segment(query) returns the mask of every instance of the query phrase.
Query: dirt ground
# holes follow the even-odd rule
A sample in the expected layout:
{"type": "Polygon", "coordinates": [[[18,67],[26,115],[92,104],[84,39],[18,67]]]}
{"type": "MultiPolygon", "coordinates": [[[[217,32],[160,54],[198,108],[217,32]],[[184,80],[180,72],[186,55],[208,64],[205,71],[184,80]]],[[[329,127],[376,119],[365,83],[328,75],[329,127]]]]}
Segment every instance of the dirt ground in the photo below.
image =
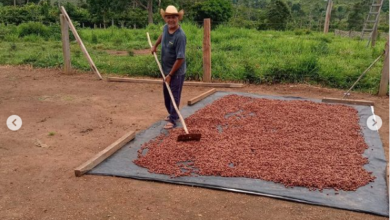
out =
{"type": "MultiPolygon", "coordinates": [[[[0,219],[386,219],[378,216],[257,196],[193,187],[121,178],[87,175],[80,177],[74,177],[74,168],[78,166],[119,138],[128,131],[133,130],[140,131],[166,116],[160,85],[148,84],[110,83],[98,80],[90,73],[80,73],[72,75],[62,75],[59,70],[47,69],[32,69],[28,67],[16,67],[0,66],[0,219]],[[19,131],[13,132],[6,127],[6,119],[13,114],[19,115],[23,121],[23,126],[19,131]]],[[[264,94],[299,96],[311,98],[332,97],[338,98],[343,94],[341,90],[330,89],[306,85],[291,85],[257,86],[251,85],[243,88],[227,90],[264,94]]],[[[379,132],[385,148],[385,153],[388,158],[389,134],[389,97],[381,98],[367,94],[353,93],[353,98],[375,101],[375,110],[385,123],[379,132]]],[[[183,91],[182,106],[187,100],[211,88],[185,87],[183,91]]]]}

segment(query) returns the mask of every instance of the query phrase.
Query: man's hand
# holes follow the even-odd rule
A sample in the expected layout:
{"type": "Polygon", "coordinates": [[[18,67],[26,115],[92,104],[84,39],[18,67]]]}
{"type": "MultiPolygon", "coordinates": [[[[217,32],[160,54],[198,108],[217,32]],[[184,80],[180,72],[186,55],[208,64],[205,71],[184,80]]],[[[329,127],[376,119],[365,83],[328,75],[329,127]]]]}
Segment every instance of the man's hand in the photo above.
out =
{"type": "Polygon", "coordinates": [[[151,48],[151,53],[154,54],[152,53],[157,53],[157,48],[158,47],[154,46],[151,48]]]}
{"type": "Polygon", "coordinates": [[[162,37],[162,33],[157,40],[154,46],[151,47],[151,51],[152,55],[153,53],[157,53],[157,48],[161,43],[162,37]]]}
{"type": "Polygon", "coordinates": [[[171,81],[171,76],[169,75],[168,74],[165,78],[165,81],[169,86],[171,81]]]}

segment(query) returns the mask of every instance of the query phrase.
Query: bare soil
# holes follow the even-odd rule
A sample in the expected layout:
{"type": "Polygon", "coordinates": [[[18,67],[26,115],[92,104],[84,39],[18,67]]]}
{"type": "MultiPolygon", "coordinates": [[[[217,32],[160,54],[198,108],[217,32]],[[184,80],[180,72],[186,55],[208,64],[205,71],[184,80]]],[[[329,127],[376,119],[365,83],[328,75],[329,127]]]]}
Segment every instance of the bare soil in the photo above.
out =
{"type": "MultiPolygon", "coordinates": [[[[74,168],[87,160],[130,130],[140,131],[166,116],[161,85],[147,84],[112,83],[100,81],[91,73],[79,73],[72,75],[63,75],[60,70],[50,69],[34,69],[27,67],[18,67],[0,66],[0,219],[7,219],[236,219],[386,219],[377,216],[337,209],[310,205],[257,196],[193,187],[113,177],[86,175],[82,177],[74,177],[74,168]],[[6,119],[13,114],[19,115],[23,121],[23,126],[19,131],[13,132],[6,127],[6,119]]],[[[307,85],[250,85],[243,88],[225,90],[264,94],[297,96],[310,98],[335,97],[342,97],[343,91],[307,85]]],[[[382,117],[384,124],[380,132],[387,158],[389,142],[389,97],[377,97],[369,94],[353,93],[353,98],[375,101],[375,113],[382,117]]],[[[211,88],[185,87],[183,91],[183,106],[185,101],[211,88]]]]}
{"type": "Polygon", "coordinates": [[[138,50],[133,50],[135,56],[136,55],[150,55],[151,54],[151,50],[149,49],[142,49],[138,50]]]}
{"type": "Polygon", "coordinates": [[[128,56],[129,54],[129,52],[127,51],[109,50],[105,50],[108,54],[118,56],[128,56]]]}
{"type": "MultiPolygon", "coordinates": [[[[112,50],[105,50],[108,54],[116,56],[129,56],[129,52],[128,51],[112,50]]],[[[149,55],[151,54],[150,49],[142,49],[138,50],[133,50],[134,55],[138,56],[141,55],[149,55]]]]}

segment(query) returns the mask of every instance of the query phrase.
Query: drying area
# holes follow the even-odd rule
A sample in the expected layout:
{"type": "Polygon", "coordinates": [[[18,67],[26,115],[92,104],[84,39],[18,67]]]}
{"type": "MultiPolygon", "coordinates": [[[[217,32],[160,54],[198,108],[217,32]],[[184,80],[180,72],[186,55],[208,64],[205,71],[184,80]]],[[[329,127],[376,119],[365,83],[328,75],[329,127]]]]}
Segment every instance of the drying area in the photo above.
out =
{"type": "Polygon", "coordinates": [[[182,133],[182,129],[177,129],[167,132],[162,129],[164,122],[158,122],[136,136],[135,140],[125,146],[115,154],[88,173],[92,174],[109,175],[136,178],[243,192],[290,200],[388,216],[388,202],[386,184],[384,177],[386,164],[382,144],[377,132],[369,130],[366,126],[366,119],[373,113],[369,106],[355,106],[324,104],[316,100],[308,100],[295,97],[276,97],[239,93],[218,92],[193,106],[181,109],[191,131],[203,133],[201,142],[191,142],[179,143],[175,141],[178,135],[182,133]]]}

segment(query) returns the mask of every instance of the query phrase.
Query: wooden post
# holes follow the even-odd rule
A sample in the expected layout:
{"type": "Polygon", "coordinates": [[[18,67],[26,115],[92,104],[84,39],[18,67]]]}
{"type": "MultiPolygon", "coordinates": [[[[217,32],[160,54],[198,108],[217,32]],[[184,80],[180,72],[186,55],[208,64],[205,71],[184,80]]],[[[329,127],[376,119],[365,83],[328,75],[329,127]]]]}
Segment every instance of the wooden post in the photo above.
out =
{"type": "Polygon", "coordinates": [[[71,59],[70,52],[69,33],[69,27],[67,22],[63,14],[60,14],[61,29],[62,37],[62,47],[63,51],[64,69],[64,73],[66,74],[70,74],[71,72],[71,59]]]}
{"type": "Polygon", "coordinates": [[[375,25],[372,35],[371,43],[371,47],[374,47],[375,46],[378,33],[377,26],[375,25]]]}
{"type": "Polygon", "coordinates": [[[204,30],[203,49],[203,71],[204,69],[203,77],[203,81],[206,82],[211,82],[211,41],[210,34],[211,28],[210,19],[204,19],[204,30]]]}
{"type": "Polygon", "coordinates": [[[380,86],[378,94],[379,96],[383,96],[386,95],[388,89],[389,81],[389,37],[388,35],[387,42],[385,48],[384,63],[382,71],[382,75],[380,83],[380,86]]]}
{"type": "Polygon", "coordinates": [[[331,12],[333,4],[332,0],[328,0],[328,4],[327,8],[325,21],[324,24],[324,34],[327,34],[329,30],[330,19],[331,17],[331,12]]]}
{"type": "Polygon", "coordinates": [[[102,78],[92,59],[89,54],[80,37],[78,34],[78,33],[67,13],[64,7],[62,5],[61,7],[61,11],[70,28],[80,47],[85,56],[86,57],[89,64],[94,73],[96,73],[100,80],[102,78]]]}

